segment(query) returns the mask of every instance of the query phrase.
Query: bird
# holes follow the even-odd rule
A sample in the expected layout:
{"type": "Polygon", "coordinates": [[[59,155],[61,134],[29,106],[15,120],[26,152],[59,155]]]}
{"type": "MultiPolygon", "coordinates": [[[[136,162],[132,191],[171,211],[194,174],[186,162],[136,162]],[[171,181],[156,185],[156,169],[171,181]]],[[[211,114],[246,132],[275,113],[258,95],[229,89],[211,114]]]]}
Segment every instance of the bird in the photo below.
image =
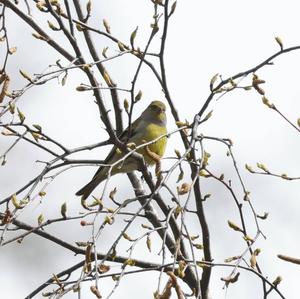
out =
{"type": "MultiPolygon", "coordinates": [[[[150,142],[158,138],[158,140],[153,143],[148,145],[150,152],[155,154],[160,158],[162,157],[165,151],[167,142],[167,131],[166,106],[162,101],[154,100],[149,105],[133,123],[120,135],[119,139],[122,141],[135,146],[138,146],[146,142],[150,142]]],[[[134,158],[130,156],[125,158],[125,160],[113,166],[110,170],[110,166],[101,166],[97,171],[89,183],[88,183],[75,193],[84,200],[88,197],[99,184],[106,179],[110,172],[110,176],[120,173],[128,173],[139,169],[139,162],[134,158]]],[[[111,165],[124,157],[128,153],[124,152],[122,153],[115,145],[105,159],[104,164],[111,165]]],[[[145,147],[141,147],[136,151],[142,155],[146,164],[150,166],[155,164],[156,162],[153,157],[145,147]]]]}

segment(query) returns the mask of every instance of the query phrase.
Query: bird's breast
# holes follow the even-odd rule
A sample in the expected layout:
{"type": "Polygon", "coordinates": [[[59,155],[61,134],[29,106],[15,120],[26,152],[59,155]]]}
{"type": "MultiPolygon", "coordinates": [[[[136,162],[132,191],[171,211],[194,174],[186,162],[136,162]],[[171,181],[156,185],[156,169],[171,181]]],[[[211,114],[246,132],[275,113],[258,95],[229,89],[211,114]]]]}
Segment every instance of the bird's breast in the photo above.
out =
{"type": "MultiPolygon", "coordinates": [[[[158,138],[161,136],[165,135],[167,132],[167,130],[165,126],[161,126],[156,124],[150,124],[145,128],[144,137],[144,141],[149,142],[158,138]]],[[[167,140],[167,136],[166,138],[165,136],[160,139],[149,145],[148,144],[148,148],[159,156],[162,157],[165,151],[167,140]]],[[[143,148],[139,151],[144,157],[144,158],[149,165],[156,163],[149,156],[146,152],[144,148],[143,148]]]]}

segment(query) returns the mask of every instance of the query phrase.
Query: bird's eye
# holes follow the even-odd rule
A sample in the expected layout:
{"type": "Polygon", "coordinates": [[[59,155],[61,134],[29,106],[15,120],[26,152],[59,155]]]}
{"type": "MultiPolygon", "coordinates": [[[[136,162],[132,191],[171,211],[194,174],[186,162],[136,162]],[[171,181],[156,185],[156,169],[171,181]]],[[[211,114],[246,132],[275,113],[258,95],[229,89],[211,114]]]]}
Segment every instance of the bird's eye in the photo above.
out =
{"type": "Polygon", "coordinates": [[[166,109],[162,107],[156,106],[158,105],[152,105],[154,106],[150,106],[151,110],[157,113],[165,112],[166,109]]]}

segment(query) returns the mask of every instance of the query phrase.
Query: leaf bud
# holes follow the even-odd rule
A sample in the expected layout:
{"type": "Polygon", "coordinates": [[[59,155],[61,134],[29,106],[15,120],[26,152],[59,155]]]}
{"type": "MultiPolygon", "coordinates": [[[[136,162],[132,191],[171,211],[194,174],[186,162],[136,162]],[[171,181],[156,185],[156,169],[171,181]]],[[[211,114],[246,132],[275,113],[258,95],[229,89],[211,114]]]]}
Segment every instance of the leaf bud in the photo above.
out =
{"type": "Polygon", "coordinates": [[[103,24],[107,33],[110,34],[111,34],[111,29],[109,24],[106,19],[103,19],[103,24]]]}

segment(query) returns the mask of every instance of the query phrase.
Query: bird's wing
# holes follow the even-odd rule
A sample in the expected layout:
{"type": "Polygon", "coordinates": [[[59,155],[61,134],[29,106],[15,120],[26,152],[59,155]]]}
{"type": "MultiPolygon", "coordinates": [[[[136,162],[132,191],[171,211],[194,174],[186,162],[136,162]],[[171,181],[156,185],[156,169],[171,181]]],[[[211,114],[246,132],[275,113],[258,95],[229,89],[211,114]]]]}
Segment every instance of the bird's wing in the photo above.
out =
{"type": "MultiPolygon", "coordinates": [[[[128,136],[129,127],[124,130],[119,137],[120,140],[124,142],[130,139],[135,139],[138,133],[142,133],[140,132],[139,131],[139,125],[142,120],[139,118],[132,123],[131,128],[130,136],[128,136]]],[[[104,164],[109,164],[112,162],[112,158],[114,157],[117,147],[115,146],[114,146],[109,153],[104,162],[104,164]]],[[[93,177],[93,179],[99,175],[103,168],[103,166],[100,166],[100,167],[97,171],[93,177]]]]}

